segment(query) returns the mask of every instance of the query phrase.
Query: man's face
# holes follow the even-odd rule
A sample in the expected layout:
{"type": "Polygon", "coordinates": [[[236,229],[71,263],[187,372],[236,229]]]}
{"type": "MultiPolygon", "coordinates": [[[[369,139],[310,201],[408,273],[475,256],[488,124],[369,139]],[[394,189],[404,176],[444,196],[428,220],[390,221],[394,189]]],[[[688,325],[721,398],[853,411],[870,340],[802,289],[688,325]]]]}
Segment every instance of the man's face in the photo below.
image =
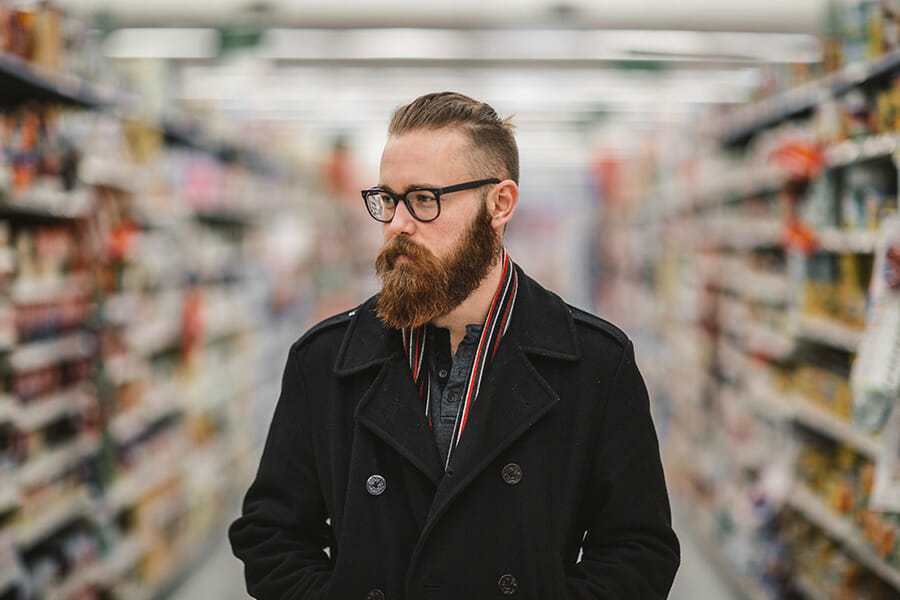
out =
{"type": "MultiPolygon", "coordinates": [[[[490,192],[489,187],[456,192],[441,197],[441,213],[436,220],[426,223],[414,220],[403,203],[398,205],[392,221],[383,225],[384,245],[376,261],[376,271],[384,284],[375,310],[385,323],[396,328],[421,325],[449,312],[470,295],[487,274],[500,249],[500,239],[486,205],[485,194],[490,192]]],[[[390,137],[382,155],[379,185],[399,194],[414,186],[441,187],[481,178],[473,174],[466,153],[471,152],[467,138],[459,130],[418,130],[390,137]]]]}

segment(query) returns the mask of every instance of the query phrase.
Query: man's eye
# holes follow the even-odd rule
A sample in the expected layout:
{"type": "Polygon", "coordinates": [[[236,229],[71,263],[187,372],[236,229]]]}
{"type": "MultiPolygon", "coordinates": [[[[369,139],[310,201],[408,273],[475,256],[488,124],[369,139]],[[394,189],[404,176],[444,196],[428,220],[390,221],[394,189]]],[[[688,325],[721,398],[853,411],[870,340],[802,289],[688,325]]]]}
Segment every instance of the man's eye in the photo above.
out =
{"type": "Polygon", "coordinates": [[[412,201],[419,203],[426,203],[431,202],[435,200],[435,198],[433,194],[426,192],[421,193],[417,193],[412,195],[412,201]]]}

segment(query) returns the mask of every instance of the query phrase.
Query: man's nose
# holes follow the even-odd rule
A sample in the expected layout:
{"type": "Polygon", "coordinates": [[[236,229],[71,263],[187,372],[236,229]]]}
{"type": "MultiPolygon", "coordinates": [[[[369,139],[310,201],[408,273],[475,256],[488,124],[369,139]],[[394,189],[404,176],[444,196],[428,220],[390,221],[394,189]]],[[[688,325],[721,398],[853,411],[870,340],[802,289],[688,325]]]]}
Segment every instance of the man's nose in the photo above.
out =
{"type": "Polygon", "coordinates": [[[405,203],[401,202],[396,206],[393,218],[387,225],[388,232],[393,235],[402,234],[411,234],[415,231],[416,225],[416,221],[410,213],[405,203]]]}

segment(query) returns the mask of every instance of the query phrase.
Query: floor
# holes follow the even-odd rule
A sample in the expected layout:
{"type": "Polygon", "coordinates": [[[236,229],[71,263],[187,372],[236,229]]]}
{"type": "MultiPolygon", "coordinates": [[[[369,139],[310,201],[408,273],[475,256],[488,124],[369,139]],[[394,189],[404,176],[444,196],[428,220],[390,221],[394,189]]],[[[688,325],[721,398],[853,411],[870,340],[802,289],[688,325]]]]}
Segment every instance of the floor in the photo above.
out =
{"type": "MultiPolygon", "coordinates": [[[[175,591],[169,600],[206,600],[212,598],[219,600],[251,600],[244,588],[242,565],[233,555],[224,534],[222,540],[195,573],[186,580],[182,586],[175,591]]],[[[739,600],[730,590],[716,572],[714,568],[704,557],[689,535],[683,531],[676,513],[674,526],[682,545],[682,564],[670,595],[670,600],[739,600]]]]}
{"type": "Polygon", "coordinates": [[[669,596],[670,600],[741,600],[732,591],[718,573],[715,568],[708,560],[686,530],[678,514],[674,512],[673,519],[673,525],[681,543],[682,557],[682,562],[669,596]]]}

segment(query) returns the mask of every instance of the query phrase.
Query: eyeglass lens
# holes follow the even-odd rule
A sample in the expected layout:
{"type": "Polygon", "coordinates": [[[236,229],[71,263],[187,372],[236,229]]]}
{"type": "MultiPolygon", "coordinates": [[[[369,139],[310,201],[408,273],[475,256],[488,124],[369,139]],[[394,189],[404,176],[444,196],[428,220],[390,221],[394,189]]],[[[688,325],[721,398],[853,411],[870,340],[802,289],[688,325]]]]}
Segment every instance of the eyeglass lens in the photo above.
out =
{"type": "MultiPolygon", "coordinates": [[[[433,192],[426,190],[412,190],[406,194],[407,206],[412,212],[415,218],[425,221],[432,220],[437,217],[439,208],[437,197],[433,192]]],[[[366,204],[370,213],[375,219],[386,222],[392,219],[396,209],[396,200],[386,192],[374,190],[366,195],[366,204]]]]}

